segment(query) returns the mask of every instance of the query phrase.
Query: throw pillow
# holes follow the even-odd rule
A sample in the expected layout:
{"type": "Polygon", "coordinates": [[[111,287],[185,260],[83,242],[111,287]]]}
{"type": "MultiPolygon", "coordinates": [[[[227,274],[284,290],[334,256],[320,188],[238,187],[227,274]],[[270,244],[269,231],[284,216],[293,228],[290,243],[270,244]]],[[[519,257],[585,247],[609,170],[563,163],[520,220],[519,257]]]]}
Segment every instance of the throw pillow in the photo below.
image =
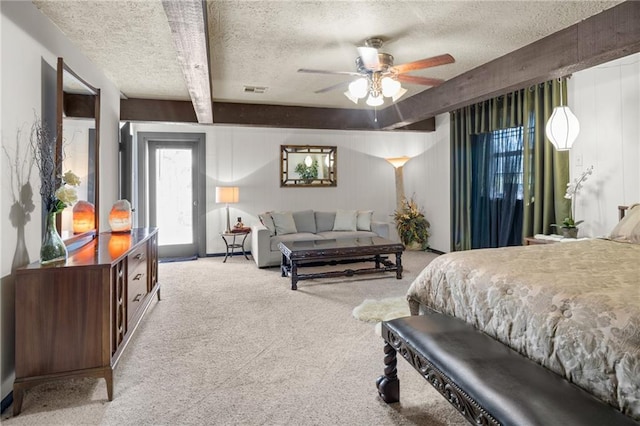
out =
{"type": "Polygon", "coordinates": [[[638,242],[640,239],[638,232],[640,229],[640,204],[634,204],[629,209],[622,220],[615,226],[608,238],[620,241],[634,242],[638,242]]]}
{"type": "Polygon", "coordinates": [[[316,227],[315,216],[313,210],[306,210],[304,211],[293,212],[293,218],[296,226],[297,232],[316,233],[316,227]]]}
{"type": "Polygon", "coordinates": [[[297,233],[296,225],[291,212],[272,212],[271,214],[274,222],[276,235],[283,235],[297,233]]]}
{"type": "Polygon", "coordinates": [[[334,225],[336,213],[334,212],[322,212],[316,211],[315,216],[317,232],[325,232],[332,231],[334,225]]]}
{"type": "Polygon", "coordinates": [[[358,211],[357,214],[357,230],[370,231],[371,231],[371,224],[373,211],[369,210],[370,211],[358,211]]]}
{"type": "Polygon", "coordinates": [[[263,213],[258,215],[258,216],[261,223],[269,230],[270,234],[270,236],[274,236],[276,234],[276,230],[271,213],[272,212],[267,212],[263,213]]]}
{"type": "Polygon", "coordinates": [[[333,231],[357,231],[357,210],[342,210],[338,209],[336,212],[336,217],[334,222],[333,231]]]}

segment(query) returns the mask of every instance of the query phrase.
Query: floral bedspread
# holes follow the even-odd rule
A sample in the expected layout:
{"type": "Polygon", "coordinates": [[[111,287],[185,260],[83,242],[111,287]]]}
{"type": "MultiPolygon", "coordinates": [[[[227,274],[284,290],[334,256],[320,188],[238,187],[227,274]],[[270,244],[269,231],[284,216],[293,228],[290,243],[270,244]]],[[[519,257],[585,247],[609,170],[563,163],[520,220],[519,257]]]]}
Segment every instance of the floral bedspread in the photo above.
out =
{"type": "Polygon", "coordinates": [[[427,266],[410,286],[407,294],[412,314],[418,314],[424,307],[462,319],[517,351],[561,375],[635,419],[640,420],[640,245],[594,239],[574,242],[454,252],[438,257],[427,266]]]}

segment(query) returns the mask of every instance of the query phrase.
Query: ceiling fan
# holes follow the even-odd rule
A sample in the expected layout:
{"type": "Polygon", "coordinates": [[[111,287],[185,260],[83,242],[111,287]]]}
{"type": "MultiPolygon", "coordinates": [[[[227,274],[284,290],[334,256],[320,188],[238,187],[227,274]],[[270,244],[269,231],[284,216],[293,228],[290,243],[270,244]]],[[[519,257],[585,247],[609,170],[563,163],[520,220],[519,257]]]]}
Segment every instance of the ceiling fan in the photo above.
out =
{"type": "Polygon", "coordinates": [[[300,68],[297,72],[308,73],[347,75],[359,78],[343,82],[315,91],[315,93],[323,93],[337,89],[348,88],[343,94],[357,105],[359,99],[367,97],[366,103],[371,106],[378,106],[384,103],[384,97],[390,97],[394,102],[406,93],[407,89],[402,88],[401,83],[417,84],[435,87],[445,81],[440,79],[408,75],[406,73],[417,70],[448,64],[455,62],[454,58],[449,53],[394,66],[393,61],[393,56],[379,51],[383,43],[383,39],[375,37],[365,40],[365,46],[357,48],[359,56],[355,60],[357,72],[343,71],[331,71],[300,68]]]}

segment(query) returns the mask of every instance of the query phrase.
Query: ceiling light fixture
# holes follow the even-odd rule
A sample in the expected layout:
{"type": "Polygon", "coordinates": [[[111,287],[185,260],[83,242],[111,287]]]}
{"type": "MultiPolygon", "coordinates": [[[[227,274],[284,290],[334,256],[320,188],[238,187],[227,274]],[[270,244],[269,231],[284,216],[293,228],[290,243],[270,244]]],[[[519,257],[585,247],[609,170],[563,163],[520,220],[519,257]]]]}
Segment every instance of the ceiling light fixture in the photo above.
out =
{"type": "Polygon", "coordinates": [[[407,92],[407,89],[403,88],[400,82],[395,79],[394,76],[384,75],[388,72],[378,71],[369,73],[366,77],[358,78],[349,84],[348,89],[343,94],[356,105],[360,99],[367,97],[366,104],[370,106],[379,106],[384,104],[384,97],[391,98],[394,103],[407,92]]]}

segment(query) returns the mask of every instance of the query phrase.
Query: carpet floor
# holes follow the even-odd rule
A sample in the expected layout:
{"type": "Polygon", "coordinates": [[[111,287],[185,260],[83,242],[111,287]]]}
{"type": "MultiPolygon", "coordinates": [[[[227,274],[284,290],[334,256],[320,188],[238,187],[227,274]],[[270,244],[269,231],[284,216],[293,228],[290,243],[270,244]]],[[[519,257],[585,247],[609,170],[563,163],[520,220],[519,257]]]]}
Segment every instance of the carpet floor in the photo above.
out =
{"type": "Polygon", "coordinates": [[[408,425],[467,425],[466,421],[403,359],[397,360],[402,402],[388,405],[377,396],[375,380],[383,371],[383,340],[374,333],[374,324],[355,320],[351,311],[364,300],[402,296],[416,276],[436,255],[422,252],[404,252],[404,275],[402,280],[395,280],[395,273],[300,281],[297,292],[290,290],[290,280],[281,276],[278,268],[260,269],[242,257],[233,257],[223,264],[221,258],[206,258],[195,261],[159,264],[162,300],[152,304],[114,372],[114,400],[108,402],[104,380],[90,379],[67,380],[39,386],[26,392],[21,415],[11,417],[11,406],[1,417],[6,425],[74,424],[101,425],[408,425]]]}

